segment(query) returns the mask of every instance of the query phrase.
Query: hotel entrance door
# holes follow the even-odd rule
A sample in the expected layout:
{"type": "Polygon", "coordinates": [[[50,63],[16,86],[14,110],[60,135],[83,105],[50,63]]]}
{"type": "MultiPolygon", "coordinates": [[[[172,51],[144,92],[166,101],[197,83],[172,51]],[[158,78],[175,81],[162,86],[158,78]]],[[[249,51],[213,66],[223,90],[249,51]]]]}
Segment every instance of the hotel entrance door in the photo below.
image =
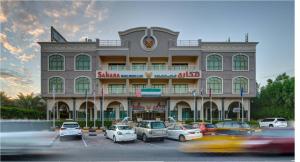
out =
{"type": "Polygon", "coordinates": [[[135,112],[137,113],[133,113],[133,120],[137,121],[138,120],[155,120],[159,118],[162,121],[166,120],[165,119],[165,113],[157,112],[135,112]]]}

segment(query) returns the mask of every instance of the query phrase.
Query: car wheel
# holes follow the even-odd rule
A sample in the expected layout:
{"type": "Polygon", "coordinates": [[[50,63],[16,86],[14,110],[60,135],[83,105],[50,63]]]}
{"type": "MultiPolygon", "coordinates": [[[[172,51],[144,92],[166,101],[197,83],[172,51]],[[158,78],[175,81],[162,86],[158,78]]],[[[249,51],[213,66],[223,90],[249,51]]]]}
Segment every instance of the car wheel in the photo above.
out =
{"type": "Polygon", "coordinates": [[[181,142],[185,142],[186,140],[184,136],[182,135],[179,136],[179,141],[181,142]]]}
{"type": "Polygon", "coordinates": [[[108,138],[107,133],[105,131],[104,135],[107,140],[108,138]]]}
{"type": "Polygon", "coordinates": [[[160,141],[164,142],[164,138],[160,138],[160,141]]]}
{"type": "Polygon", "coordinates": [[[148,142],[148,138],[147,138],[146,134],[143,134],[143,138],[142,138],[144,142],[148,142]]]}
{"type": "Polygon", "coordinates": [[[113,137],[113,142],[116,143],[117,143],[116,137],[114,135],[113,137]]]}
{"type": "Polygon", "coordinates": [[[270,124],[269,126],[270,128],[274,127],[273,124],[270,124]]]}
{"type": "Polygon", "coordinates": [[[82,139],[82,135],[78,136],[78,139],[81,140],[82,139]]]}

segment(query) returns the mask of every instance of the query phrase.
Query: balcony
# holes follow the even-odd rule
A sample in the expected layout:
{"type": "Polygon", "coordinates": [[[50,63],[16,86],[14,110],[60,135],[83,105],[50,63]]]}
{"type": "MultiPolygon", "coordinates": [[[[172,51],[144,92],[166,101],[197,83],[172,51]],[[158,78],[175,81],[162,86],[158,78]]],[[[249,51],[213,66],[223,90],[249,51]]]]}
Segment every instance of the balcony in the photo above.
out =
{"type": "MultiPolygon", "coordinates": [[[[140,96],[140,90],[139,90],[135,88],[127,88],[123,87],[125,88],[108,88],[104,89],[104,95],[107,96],[116,97],[114,96],[123,97],[129,97],[127,96],[135,97],[140,96]]],[[[171,89],[167,88],[160,88],[161,90],[161,96],[193,96],[192,91],[194,89],[186,88],[176,89],[172,87],[171,89]]],[[[196,95],[199,95],[199,93],[200,92],[196,91],[196,95]]]]}

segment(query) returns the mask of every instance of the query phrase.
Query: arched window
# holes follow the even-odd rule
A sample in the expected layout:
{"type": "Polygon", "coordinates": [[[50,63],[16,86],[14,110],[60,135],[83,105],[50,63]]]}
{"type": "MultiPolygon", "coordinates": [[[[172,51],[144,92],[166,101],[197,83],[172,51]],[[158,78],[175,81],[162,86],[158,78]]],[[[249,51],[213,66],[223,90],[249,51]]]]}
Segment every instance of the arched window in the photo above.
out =
{"type": "Polygon", "coordinates": [[[49,93],[53,93],[53,91],[56,93],[64,93],[64,82],[63,78],[59,77],[53,77],[49,79],[49,84],[48,89],[49,87],[48,91],[49,93]]]}
{"type": "Polygon", "coordinates": [[[49,58],[48,62],[49,66],[49,70],[54,70],[52,71],[58,70],[56,71],[64,70],[64,57],[62,55],[54,54],[55,55],[50,55],[49,58]]]}
{"type": "Polygon", "coordinates": [[[91,89],[90,83],[91,85],[90,80],[90,79],[86,77],[80,77],[76,79],[75,82],[75,93],[85,94],[86,89],[88,94],[89,92],[90,94],[90,87],[91,89]]]}
{"type": "Polygon", "coordinates": [[[248,70],[248,56],[243,54],[236,54],[238,55],[234,55],[233,58],[233,70],[248,70]]]}
{"type": "Polygon", "coordinates": [[[222,60],[222,56],[217,54],[211,54],[207,56],[206,63],[206,68],[207,70],[216,71],[214,70],[218,71],[223,69],[222,60]]]}
{"type": "Polygon", "coordinates": [[[233,93],[236,94],[240,94],[241,92],[241,88],[243,88],[243,93],[248,93],[248,79],[244,77],[237,77],[233,79],[233,93]]]}
{"type": "Polygon", "coordinates": [[[76,59],[75,64],[76,64],[75,66],[76,70],[82,70],[87,71],[91,70],[90,64],[91,62],[90,56],[83,54],[79,54],[81,55],[76,56],[75,61],[76,59]]]}
{"type": "Polygon", "coordinates": [[[223,92],[223,86],[222,79],[218,77],[209,77],[207,80],[207,85],[206,89],[208,95],[209,93],[209,89],[211,89],[211,93],[214,94],[222,94],[223,92]]]}

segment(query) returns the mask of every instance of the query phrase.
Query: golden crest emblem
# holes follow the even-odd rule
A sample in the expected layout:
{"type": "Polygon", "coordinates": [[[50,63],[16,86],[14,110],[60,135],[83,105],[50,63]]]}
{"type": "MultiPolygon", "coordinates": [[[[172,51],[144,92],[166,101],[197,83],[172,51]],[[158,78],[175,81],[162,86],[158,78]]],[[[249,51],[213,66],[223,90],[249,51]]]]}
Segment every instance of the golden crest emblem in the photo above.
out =
{"type": "Polygon", "coordinates": [[[155,39],[151,36],[146,36],[143,41],[143,43],[146,48],[151,49],[155,43],[155,39]]]}
{"type": "Polygon", "coordinates": [[[147,71],[146,73],[145,71],[145,75],[147,78],[151,78],[152,76],[152,72],[151,71],[147,71]]]}

